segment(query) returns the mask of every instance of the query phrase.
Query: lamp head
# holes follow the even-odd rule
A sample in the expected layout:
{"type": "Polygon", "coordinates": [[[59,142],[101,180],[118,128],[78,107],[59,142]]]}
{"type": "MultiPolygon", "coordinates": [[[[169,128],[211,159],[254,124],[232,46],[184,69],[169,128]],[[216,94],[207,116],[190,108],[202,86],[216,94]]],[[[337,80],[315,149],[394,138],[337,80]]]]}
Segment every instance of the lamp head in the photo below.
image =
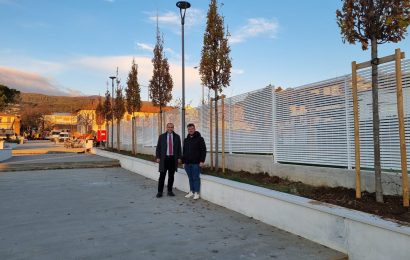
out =
{"type": "Polygon", "coordinates": [[[181,9],[187,9],[191,7],[191,4],[189,2],[185,1],[180,1],[176,3],[176,6],[181,9]]]}

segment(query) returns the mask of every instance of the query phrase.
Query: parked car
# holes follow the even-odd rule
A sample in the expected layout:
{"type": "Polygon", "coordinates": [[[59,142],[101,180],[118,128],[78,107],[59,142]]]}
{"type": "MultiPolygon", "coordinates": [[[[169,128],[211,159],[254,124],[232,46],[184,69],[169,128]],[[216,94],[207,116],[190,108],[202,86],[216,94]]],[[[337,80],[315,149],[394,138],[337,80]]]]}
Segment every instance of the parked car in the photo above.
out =
{"type": "Polygon", "coordinates": [[[64,142],[70,138],[70,136],[68,132],[60,132],[58,140],[60,141],[58,142],[64,142]]]}
{"type": "Polygon", "coordinates": [[[49,138],[50,141],[55,142],[57,140],[59,140],[60,135],[60,131],[57,131],[53,130],[50,135],[49,138]]]}

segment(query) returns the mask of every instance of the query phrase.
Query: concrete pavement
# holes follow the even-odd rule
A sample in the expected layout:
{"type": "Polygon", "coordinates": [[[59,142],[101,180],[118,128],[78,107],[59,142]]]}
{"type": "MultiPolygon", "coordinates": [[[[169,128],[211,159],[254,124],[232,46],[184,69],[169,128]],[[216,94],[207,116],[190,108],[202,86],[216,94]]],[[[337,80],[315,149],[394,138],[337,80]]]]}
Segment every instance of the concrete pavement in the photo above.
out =
{"type": "Polygon", "coordinates": [[[0,163],[0,172],[9,171],[22,171],[41,170],[62,169],[95,168],[116,167],[120,167],[120,164],[118,160],[113,160],[87,153],[85,153],[84,148],[66,148],[61,144],[55,144],[49,141],[29,141],[21,145],[19,145],[13,149],[13,157],[0,163]]]}
{"type": "Polygon", "coordinates": [[[202,200],[196,201],[185,199],[182,192],[176,191],[176,197],[155,198],[157,183],[120,168],[52,170],[45,171],[0,172],[0,259],[225,259],[344,259],[345,255],[325,247],[202,200]]]}
{"type": "Polygon", "coordinates": [[[64,147],[64,143],[56,143],[52,142],[49,140],[38,140],[34,141],[27,141],[23,144],[20,144],[13,148],[13,155],[30,154],[43,154],[64,153],[71,153],[84,152],[85,148],[68,148],[64,147]]]}
{"type": "Polygon", "coordinates": [[[118,160],[108,159],[100,156],[89,154],[66,153],[62,154],[60,153],[56,154],[52,153],[52,154],[19,155],[13,155],[13,157],[5,161],[0,164],[0,172],[21,171],[43,170],[62,169],[74,169],[95,168],[120,167],[120,164],[118,160]]]}

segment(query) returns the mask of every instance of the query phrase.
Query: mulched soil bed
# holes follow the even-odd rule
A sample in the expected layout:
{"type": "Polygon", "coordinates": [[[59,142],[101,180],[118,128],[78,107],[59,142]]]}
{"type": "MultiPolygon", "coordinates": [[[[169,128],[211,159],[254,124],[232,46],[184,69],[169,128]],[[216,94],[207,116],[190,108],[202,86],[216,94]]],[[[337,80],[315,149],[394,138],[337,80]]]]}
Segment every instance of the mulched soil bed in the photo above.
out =
{"type": "MultiPolygon", "coordinates": [[[[377,203],[375,197],[375,193],[362,192],[362,199],[357,200],[355,197],[355,190],[346,188],[338,187],[333,188],[327,187],[316,187],[299,182],[292,181],[275,176],[270,176],[265,173],[254,174],[242,171],[238,172],[227,170],[224,174],[220,171],[217,173],[208,168],[204,168],[202,173],[240,182],[263,187],[320,201],[348,208],[373,214],[389,219],[400,221],[400,224],[410,226],[410,211],[402,206],[402,196],[384,196],[384,203],[377,203]]],[[[133,156],[130,152],[124,151],[120,151],[119,153],[151,161],[155,161],[155,157],[151,155],[139,154],[133,156]]]]}
{"type": "Polygon", "coordinates": [[[204,169],[204,173],[207,174],[263,187],[300,196],[336,205],[381,216],[381,217],[405,222],[400,224],[410,225],[410,211],[402,206],[402,196],[384,196],[384,203],[377,203],[375,197],[375,193],[362,192],[362,199],[355,199],[355,190],[341,187],[337,187],[333,188],[329,187],[316,187],[299,182],[290,181],[276,176],[270,176],[264,173],[254,174],[246,172],[236,172],[228,170],[224,173],[220,172],[216,173],[208,169],[204,169]]]}

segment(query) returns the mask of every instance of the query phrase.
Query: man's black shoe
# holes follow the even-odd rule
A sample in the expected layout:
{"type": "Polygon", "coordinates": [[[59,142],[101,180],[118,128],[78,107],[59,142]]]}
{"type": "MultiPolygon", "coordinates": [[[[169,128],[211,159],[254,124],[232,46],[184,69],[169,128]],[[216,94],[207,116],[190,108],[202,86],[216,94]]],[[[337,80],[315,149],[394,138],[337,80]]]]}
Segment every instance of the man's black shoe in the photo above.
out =
{"type": "Polygon", "coordinates": [[[162,197],[162,193],[157,193],[156,197],[158,198],[162,197]]]}
{"type": "Polygon", "coordinates": [[[172,191],[168,191],[167,195],[170,196],[175,196],[175,195],[172,191]]]}

